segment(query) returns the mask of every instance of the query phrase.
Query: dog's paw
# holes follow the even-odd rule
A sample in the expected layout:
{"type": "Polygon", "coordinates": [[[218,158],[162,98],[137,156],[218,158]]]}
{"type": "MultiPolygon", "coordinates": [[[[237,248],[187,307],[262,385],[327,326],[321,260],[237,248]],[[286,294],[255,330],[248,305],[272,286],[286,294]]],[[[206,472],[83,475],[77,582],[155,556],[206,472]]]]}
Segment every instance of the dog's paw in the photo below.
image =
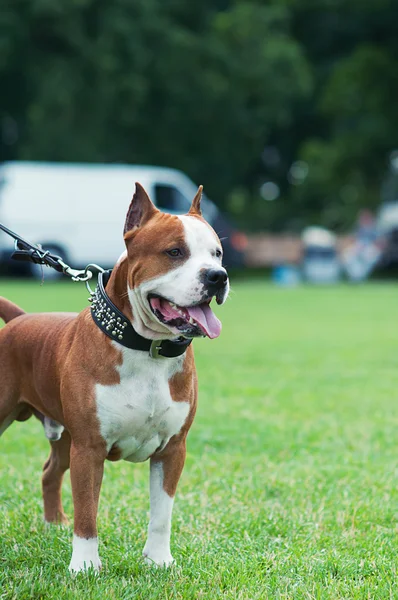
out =
{"type": "Polygon", "coordinates": [[[101,571],[102,565],[99,556],[97,560],[93,559],[74,559],[73,555],[69,567],[69,572],[73,575],[82,572],[88,572],[92,571],[93,573],[97,574],[101,571]]]}
{"type": "Polygon", "coordinates": [[[170,552],[171,551],[163,551],[160,549],[154,549],[150,550],[145,548],[143,552],[143,557],[146,564],[159,567],[164,568],[170,567],[171,565],[175,564],[175,561],[170,552]]]}
{"type": "Polygon", "coordinates": [[[102,567],[98,552],[98,542],[97,538],[91,538],[87,539],[74,535],[72,556],[69,568],[70,573],[75,574],[81,572],[87,572],[91,571],[98,573],[102,567]]]}
{"type": "Polygon", "coordinates": [[[69,525],[69,520],[65,513],[64,512],[56,511],[53,512],[47,511],[47,514],[44,515],[44,525],[47,527],[51,527],[54,525],[69,525]]]}

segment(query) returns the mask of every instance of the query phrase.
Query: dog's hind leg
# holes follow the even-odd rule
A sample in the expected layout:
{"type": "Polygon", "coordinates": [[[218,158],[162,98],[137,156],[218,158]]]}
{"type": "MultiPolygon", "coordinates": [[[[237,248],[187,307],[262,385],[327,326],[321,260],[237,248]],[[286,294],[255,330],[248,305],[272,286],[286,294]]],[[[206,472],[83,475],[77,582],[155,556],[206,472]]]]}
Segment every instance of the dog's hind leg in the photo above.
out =
{"type": "Polygon", "coordinates": [[[13,422],[13,421],[17,419],[19,412],[19,408],[17,407],[7,413],[6,411],[0,411],[0,437],[4,432],[13,422]]]}
{"type": "MultiPolygon", "coordinates": [[[[21,422],[28,420],[32,415],[32,410],[29,405],[24,403],[20,403],[1,421],[0,419],[0,437],[7,428],[11,425],[14,420],[21,422]]],[[[6,412],[4,410],[4,415],[6,412]]]]}
{"type": "MultiPolygon", "coordinates": [[[[6,331],[9,328],[3,328],[0,333],[1,340],[0,347],[0,437],[15,419],[25,420],[31,416],[31,412],[26,405],[18,406],[19,398],[20,400],[19,385],[17,377],[17,370],[10,357],[10,342],[6,331]]],[[[24,314],[22,309],[5,298],[0,297],[0,319],[4,320],[6,323],[24,314]]]]}
{"type": "Polygon", "coordinates": [[[65,471],[69,468],[70,460],[70,448],[71,440],[68,431],[64,430],[61,437],[58,441],[51,442],[51,453],[43,468],[42,486],[44,507],[44,518],[47,523],[66,523],[69,521],[63,511],[61,496],[61,490],[62,482],[65,471]]]}
{"type": "Polygon", "coordinates": [[[25,411],[26,405],[18,405],[19,395],[19,391],[9,368],[8,362],[6,358],[4,360],[0,352],[0,437],[7,428],[11,425],[13,421],[17,419],[21,413],[25,411]]]}

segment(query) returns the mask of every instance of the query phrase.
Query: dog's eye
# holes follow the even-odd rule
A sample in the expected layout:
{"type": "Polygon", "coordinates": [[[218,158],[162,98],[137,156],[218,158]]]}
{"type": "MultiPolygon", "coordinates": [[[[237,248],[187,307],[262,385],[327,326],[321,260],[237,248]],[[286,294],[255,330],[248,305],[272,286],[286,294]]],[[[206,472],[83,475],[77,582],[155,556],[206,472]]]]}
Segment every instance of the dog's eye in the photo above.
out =
{"type": "Polygon", "coordinates": [[[171,258],[181,257],[183,254],[180,248],[174,248],[170,250],[167,250],[166,252],[171,258]]]}
{"type": "Polygon", "coordinates": [[[219,258],[222,256],[222,251],[219,249],[217,249],[215,253],[216,257],[219,258]]]}

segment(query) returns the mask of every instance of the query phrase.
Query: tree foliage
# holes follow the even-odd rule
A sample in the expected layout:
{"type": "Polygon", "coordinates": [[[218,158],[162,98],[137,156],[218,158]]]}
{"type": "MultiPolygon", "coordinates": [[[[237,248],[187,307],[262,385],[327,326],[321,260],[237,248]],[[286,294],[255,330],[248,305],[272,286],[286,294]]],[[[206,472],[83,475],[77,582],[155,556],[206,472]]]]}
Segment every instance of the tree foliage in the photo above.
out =
{"type": "Polygon", "coordinates": [[[398,39],[396,28],[398,16],[398,0],[276,0],[272,1],[212,0],[168,0],[0,0],[0,114],[2,159],[146,163],[178,167],[206,186],[206,192],[221,206],[230,210],[244,226],[261,229],[298,228],[310,221],[340,228],[349,227],[359,207],[376,205],[390,154],[397,146],[398,39]],[[280,197],[269,203],[260,193],[262,184],[270,180],[279,187],[280,197]],[[300,181],[292,176],[292,167],[299,160],[309,171],[300,181]]]}

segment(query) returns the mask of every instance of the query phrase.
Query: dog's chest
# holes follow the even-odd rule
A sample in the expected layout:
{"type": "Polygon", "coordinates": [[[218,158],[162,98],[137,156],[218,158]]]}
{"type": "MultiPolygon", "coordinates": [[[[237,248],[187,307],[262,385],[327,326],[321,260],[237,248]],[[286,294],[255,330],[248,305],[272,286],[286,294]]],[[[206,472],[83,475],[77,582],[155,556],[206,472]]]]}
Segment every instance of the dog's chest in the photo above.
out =
{"type": "Polygon", "coordinates": [[[179,432],[184,424],[189,412],[189,400],[176,402],[171,398],[169,380],[174,374],[182,369],[183,358],[171,359],[151,359],[145,352],[123,349],[123,364],[118,368],[120,375],[120,383],[110,386],[96,385],[97,414],[100,424],[100,431],[107,444],[108,451],[115,445],[121,454],[121,458],[135,462],[144,461],[155,452],[164,448],[171,437],[179,432]]]}

